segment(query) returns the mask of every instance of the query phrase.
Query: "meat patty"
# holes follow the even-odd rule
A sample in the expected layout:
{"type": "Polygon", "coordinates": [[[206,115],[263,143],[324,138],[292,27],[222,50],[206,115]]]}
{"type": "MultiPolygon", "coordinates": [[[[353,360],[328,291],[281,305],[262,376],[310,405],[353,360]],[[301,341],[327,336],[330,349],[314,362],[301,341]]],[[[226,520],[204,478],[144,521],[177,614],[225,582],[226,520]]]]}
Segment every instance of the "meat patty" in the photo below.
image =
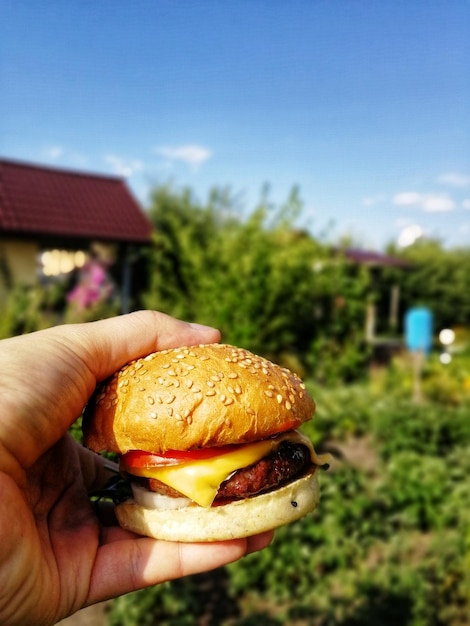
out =
{"type": "MultiPolygon", "coordinates": [[[[307,447],[300,444],[295,444],[285,441],[272,453],[252,465],[240,469],[235,472],[221,484],[214,502],[218,504],[228,501],[246,498],[280,486],[292,480],[306,472],[311,465],[310,453],[307,447]]],[[[139,478],[132,475],[132,479],[145,486],[152,491],[172,497],[181,497],[180,493],[157,479],[149,478],[139,478]]]]}
{"type": "Polygon", "coordinates": [[[311,464],[309,451],[305,446],[283,442],[276,451],[252,465],[237,471],[221,484],[215,501],[226,499],[231,500],[240,499],[258,494],[286,483],[303,473],[311,464]]]}

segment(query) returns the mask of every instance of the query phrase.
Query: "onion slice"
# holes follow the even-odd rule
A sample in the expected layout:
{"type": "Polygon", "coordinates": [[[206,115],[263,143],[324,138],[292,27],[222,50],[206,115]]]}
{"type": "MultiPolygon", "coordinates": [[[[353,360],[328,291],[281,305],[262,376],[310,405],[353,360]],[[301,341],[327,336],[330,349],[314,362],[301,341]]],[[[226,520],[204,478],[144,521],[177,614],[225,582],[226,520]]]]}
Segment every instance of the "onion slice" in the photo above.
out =
{"type": "Polygon", "coordinates": [[[134,499],[137,504],[148,509],[171,510],[185,508],[191,504],[191,499],[184,497],[172,497],[151,491],[142,486],[131,483],[134,499]]]}

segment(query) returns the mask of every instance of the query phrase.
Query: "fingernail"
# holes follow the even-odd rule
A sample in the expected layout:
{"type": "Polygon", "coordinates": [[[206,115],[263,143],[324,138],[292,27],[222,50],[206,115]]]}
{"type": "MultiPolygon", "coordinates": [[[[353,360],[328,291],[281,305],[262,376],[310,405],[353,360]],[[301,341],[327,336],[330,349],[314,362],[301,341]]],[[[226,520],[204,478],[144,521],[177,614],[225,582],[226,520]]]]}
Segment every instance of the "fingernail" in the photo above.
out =
{"type": "Polygon", "coordinates": [[[217,330],[213,327],[204,325],[196,323],[189,323],[189,326],[194,330],[201,332],[212,331],[217,330]]]}

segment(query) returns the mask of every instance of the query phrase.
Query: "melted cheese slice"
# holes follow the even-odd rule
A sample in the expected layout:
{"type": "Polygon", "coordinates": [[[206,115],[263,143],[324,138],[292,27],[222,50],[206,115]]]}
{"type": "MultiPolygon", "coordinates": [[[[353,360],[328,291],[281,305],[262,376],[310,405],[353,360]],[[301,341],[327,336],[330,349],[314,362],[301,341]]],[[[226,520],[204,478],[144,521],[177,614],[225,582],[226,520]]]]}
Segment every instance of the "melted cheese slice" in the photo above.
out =
{"type": "Polygon", "coordinates": [[[244,445],[234,450],[206,460],[198,460],[175,465],[150,468],[132,468],[132,473],[141,476],[157,479],[170,486],[202,507],[210,507],[216,495],[221,483],[237,470],[255,463],[273,451],[284,441],[301,444],[309,448],[313,464],[321,465],[321,458],[317,456],[309,439],[298,431],[291,431],[270,439],[244,445]]]}

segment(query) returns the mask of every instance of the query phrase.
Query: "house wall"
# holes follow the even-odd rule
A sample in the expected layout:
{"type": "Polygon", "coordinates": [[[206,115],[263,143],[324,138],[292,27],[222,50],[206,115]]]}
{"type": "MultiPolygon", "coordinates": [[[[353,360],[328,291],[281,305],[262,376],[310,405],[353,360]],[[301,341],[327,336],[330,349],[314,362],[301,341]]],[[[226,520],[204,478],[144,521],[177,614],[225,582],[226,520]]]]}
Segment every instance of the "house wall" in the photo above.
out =
{"type": "Polygon", "coordinates": [[[39,248],[37,242],[29,242],[8,238],[0,238],[0,302],[2,302],[6,296],[10,280],[12,285],[34,285],[37,278],[37,268],[39,248]]]}

